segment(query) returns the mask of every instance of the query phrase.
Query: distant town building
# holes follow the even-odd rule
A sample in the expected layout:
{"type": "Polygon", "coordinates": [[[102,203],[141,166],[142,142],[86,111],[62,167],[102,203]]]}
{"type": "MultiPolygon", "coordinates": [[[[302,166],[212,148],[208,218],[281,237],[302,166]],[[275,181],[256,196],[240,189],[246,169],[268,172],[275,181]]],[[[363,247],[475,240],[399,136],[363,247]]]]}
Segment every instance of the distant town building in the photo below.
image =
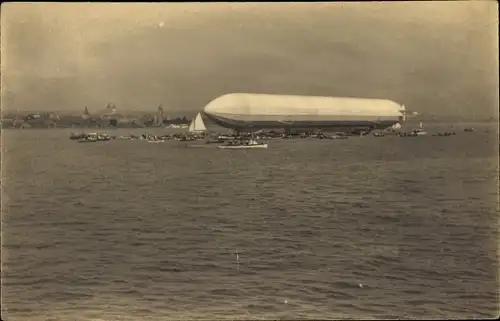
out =
{"type": "Polygon", "coordinates": [[[160,104],[158,108],[158,115],[156,121],[155,120],[156,125],[163,125],[164,121],[164,111],[162,105],[160,104]]]}
{"type": "Polygon", "coordinates": [[[11,128],[29,128],[31,127],[25,120],[21,119],[14,119],[14,121],[10,124],[11,128]]]}
{"type": "Polygon", "coordinates": [[[113,104],[107,104],[106,108],[103,112],[99,114],[100,121],[99,122],[100,127],[118,127],[119,124],[128,122],[126,116],[118,112],[116,106],[113,104]]]}
{"type": "Polygon", "coordinates": [[[81,116],[74,115],[76,116],[68,115],[62,115],[64,116],[60,116],[60,118],[57,122],[57,127],[64,127],[62,128],[71,127],[89,127],[92,122],[92,118],[84,118],[81,116]]]}
{"type": "Polygon", "coordinates": [[[57,113],[50,112],[49,114],[48,112],[48,117],[46,117],[52,120],[56,121],[60,119],[59,115],[55,114],[57,113]]]}
{"type": "Polygon", "coordinates": [[[35,113],[32,113],[27,115],[25,118],[26,121],[36,119],[38,119],[42,117],[39,112],[35,113]]]}
{"type": "Polygon", "coordinates": [[[32,128],[52,128],[56,127],[57,123],[53,120],[47,117],[40,118],[34,119],[25,122],[25,124],[27,124],[32,128]]]}
{"type": "Polygon", "coordinates": [[[83,119],[87,119],[91,118],[91,116],[88,110],[88,108],[86,105],[83,113],[82,116],[83,119]]]}
{"type": "Polygon", "coordinates": [[[4,128],[13,128],[16,120],[15,118],[2,118],[1,121],[1,127],[4,128]]]}

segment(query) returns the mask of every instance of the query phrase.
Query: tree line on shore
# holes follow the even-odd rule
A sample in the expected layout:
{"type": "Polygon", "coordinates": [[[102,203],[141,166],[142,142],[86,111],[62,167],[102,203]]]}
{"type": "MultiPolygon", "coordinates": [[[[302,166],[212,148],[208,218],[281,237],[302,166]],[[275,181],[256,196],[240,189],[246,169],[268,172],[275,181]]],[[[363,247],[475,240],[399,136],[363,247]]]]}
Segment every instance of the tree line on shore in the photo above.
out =
{"type": "Polygon", "coordinates": [[[33,113],[25,115],[3,115],[1,122],[2,128],[80,128],[95,127],[99,128],[112,127],[136,128],[145,127],[167,126],[172,125],[188,125],[192,121],[185,116],[181,116],[169,119],[158,119],[157,115],[130,116],[126,116],[119,114],[115,115],[93,116],[58,115],[54,113],[33,113]]]}

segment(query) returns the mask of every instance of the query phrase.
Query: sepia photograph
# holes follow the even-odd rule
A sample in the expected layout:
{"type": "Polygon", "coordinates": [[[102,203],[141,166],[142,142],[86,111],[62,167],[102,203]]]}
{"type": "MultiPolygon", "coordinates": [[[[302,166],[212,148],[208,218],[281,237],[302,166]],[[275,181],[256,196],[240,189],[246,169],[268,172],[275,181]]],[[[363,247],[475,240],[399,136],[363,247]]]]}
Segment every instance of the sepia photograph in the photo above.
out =
{"type": "Polygon", "coordinates": [[[498,1],[274,2],[2,2],[0,13],[1,67],[1,321],[322,320],[496,319],[500,317],[499,74],[498,1]]]}

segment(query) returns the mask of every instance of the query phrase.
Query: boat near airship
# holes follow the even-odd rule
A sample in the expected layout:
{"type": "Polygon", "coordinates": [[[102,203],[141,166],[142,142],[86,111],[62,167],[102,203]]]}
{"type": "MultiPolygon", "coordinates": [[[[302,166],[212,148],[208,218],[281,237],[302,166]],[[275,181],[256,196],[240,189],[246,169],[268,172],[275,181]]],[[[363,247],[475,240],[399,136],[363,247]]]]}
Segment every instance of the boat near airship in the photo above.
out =
{"type": "Polygon", "coordinates": [[[224,144],[217,147],[220,149],[258,149],[267,148],[268,144],[263,142],[259,142],[259,141],[252,139],[248,139],[250,140],[238,140],[228,141],[224,144]]]}
{"type": "Polygon", "coordinates": [[[189,132],[193,134],[201,134],[206,132],[207,130],[202,118],[201,113],[197,113],[196,117],[192,120],[188,129],[189,132]]]}
{"type": "Polygon", "coordinates": [[[273,128],[282,128],[286,130],[302,128],[336,128],[340,130],[344,129],[360,128],[369,130],[376,129],[385,129],[406,120],[406,110],[404,106],[390,100],[361,98],[327,97],[284,95],[254,94],[243,93],[234,93],[221,96],[213,100],[204,107],[204,114],[211,120],[221,126],[239,131],[250,131],[273,128]]]}

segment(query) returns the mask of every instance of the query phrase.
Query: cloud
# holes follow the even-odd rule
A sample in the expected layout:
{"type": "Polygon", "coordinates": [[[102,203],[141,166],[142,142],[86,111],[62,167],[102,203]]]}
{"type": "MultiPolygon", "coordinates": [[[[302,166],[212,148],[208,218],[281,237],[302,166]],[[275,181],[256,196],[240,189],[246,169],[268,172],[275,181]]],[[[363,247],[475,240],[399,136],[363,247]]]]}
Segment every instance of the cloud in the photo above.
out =
{"type": "Polygon", "coordinates": [[[110,100],[123,109],[153,109],[161,102],[167,110],[198,110],[218,95],[230,92],[254,92],[388,98],[401,102],[413,109],[446,113],[491,113],[497,101],[498,73],[497,63],[498,45],[495,4],[487,2],[450,2],[446,3],[363,3],[265,4],[253,3],[235,4],[9,4],[2,7],[2,27],[6,26],[6,35],[2,35],[5,80],[8,108],[81,108],[85,105],[105,105],[110,100]]]}

